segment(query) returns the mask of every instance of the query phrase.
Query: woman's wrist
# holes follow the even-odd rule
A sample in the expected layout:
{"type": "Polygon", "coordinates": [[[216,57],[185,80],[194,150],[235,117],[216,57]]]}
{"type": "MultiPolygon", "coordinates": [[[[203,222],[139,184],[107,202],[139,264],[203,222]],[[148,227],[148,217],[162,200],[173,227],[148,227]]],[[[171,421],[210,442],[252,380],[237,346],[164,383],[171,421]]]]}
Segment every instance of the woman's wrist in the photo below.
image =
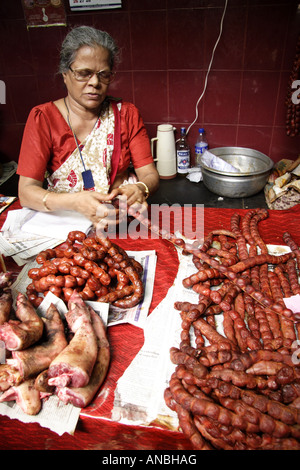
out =
{"type": "Polygon", "coordinates": [[[140,187],[142,186],[143,188],[144,196],[146,200],[149,197],[150,193],[148,186],[143,182],[139,181],[140,182],[134,183],[140,187]],[[139,186],[140,184],[141,186],[139,186]]]}
{"type": "Polygon", "coordinates": [[[46,192],[42,200],[43,206],[46,212],[50,212],[51,210],[47,204],[47,200],[50,194],[50,192],[46,191],[46,192]]]}
{"type": "Polygon", "coordinates": [[[80,198],[79,193],[58,193],[51,191],[46,190],[43,195],[42,202],[43,208],[45,212],[50,212],[60,210],[78,210],[80,203],[80,198]]]}

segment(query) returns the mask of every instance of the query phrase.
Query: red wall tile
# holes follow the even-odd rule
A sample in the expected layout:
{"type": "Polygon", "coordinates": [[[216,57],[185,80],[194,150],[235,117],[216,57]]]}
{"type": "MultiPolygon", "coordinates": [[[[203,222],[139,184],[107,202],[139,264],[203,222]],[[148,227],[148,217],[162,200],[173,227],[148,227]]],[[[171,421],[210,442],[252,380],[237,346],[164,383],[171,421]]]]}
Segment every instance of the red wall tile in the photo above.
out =
{"type": "MultiPolygon", "coordinates": [[[[200,70],[196,71],[169,71],[169,88],[170,118],[173,122],[182,123],[191,123],[194,119],[196,115],[196,104],[204,88],[204,73],[200,70]]],[[[197,122],[203,122],[203,101],[201,101],[198,106],[198,117],[197,122]]]]}
{"type": "Polygon", "coordinates": [[[133,80],[134,96],[144,120],[147,122],[164,122],[168,121],[168,112],[167,89],[167,72],[163,71],[137,71],[133,73],[133,80]]]}
{"type": "Polygon", "coordinates": [[[109,94],[116,97],[121,97],[125,101],[133,102],[134,100],[133,90],[132,71],[117,71],[115,80],[110,86],[109,94]]]}
{"type": "Polygon", "coordinates": [[[205,36],[204,32],[205,22],[205,13],[203,9],[196,10],[191,9],[168,10],[168,65],[169,69],[187,70],[192,69],[203,69],[204,65],[205,43],[205,36]]]}
{"type": "Polygon", "coordinates": [[[285,158],[289,159],[293,159],[300,154],[299,137],[290,137],[286,135],[285,127],[274,127],[273,134],[270,151],[270,156],[274,161],[278,161],[285,158]]]}
{"type": "Polygon", "coordinates": [[[29,36],[23,20],[8,20],[1,21],[0,36],[2,55],[4,62],[4,73],[8,75],[16,75],[20,76],[34,73],[33,59],[30,44],[29,36]]]}
{"type": "Polygon", "coordinates": [[[133,47],[132,48],[132,62],[134,70],[167,70],[167,47],[166,24],[166,11],[158,10],[160,11],[133,11],[131,14],[131,38],[133,47]],[[134,46],[138,44],[138,48],[134,46]]]}
{"type": "Polygon", "coordinates": [[[272,126],[273,124],[276,106],[279,83],[279,74],[275,72],[263,71],[250,71],[243,74],[240,107],[240,117],[239,121],[241,124],[264,125],[272,126]]]}
{"type": "Polygon", "coordinates": [[[232,124],[237,124],[239,116],[240,93],[242,72],[238,71],[216,71],[214,70],[210,72],[207,88],[204,97],[204,109],[205,121],[209,123],[232,124]]]}
{"type": "Polygon", "coordinates": [[[288,12],[289,8],[281,2],[281,5],[256,5],[250,4],[248,8],[247,33],[246,44],[245,65],[245,69],[254,70],[278,70],[282,62],[284,50],[283,46],[285,41],[289,17],[288,12]]]}
{"type": "Polygon", "coordinates": [[[265,126],[241,126],[238,125],[236,146],[241,147],[251,148],[257,150],[270,156],[270,143],[272,136],[272,128],[265,126]]]}
{"type": "MultiPolygon", "coordinates": [[[[212,69],[231,70],[241,70],[243,66],[244,52],[244,46],[246,34],[247,9],[244,4],[234,8],[228,8],[224,17],[221,37],[214,55],[212,69]]],[[[205,42],[206,40],[205,58],[206,68],[207,68],[217,39],[220,31],[220,26],[223,9],[210,8],[205,11],[205,42]]]]}
{"type": "Polygon", "coordinates": [[[6,85],[6,104],[0,104],[0,157],[17,160],[23,127],[30,109],[37,104],[63,96],[65,92],[63,83],[56,74],[60,44],[69,27],[81,24],[88,24],[107,31],[115,38],[121,50],[121,63],[116,66],[117,77],[110,90],[111,94],[133,102],[138,106],[144,119],[150,138],[155,136],[158,123],[170,122],[179,130],[181,126],[190,127],[188,140],[192,149],[200,126],[206,129],[210,147],[223,146],[248,146],[268,154],[275,161],[284,158],[296,158],[300,151],[300,137],[288,138],[285,131],[286,111],[285,97],[294,59],[300,26],[300,16],[297,12],[298,0],[229,0],[223,24],[223,30],[208,77],[206,91],[198,106],[198,117],[196,118],[196,103],[202,92],[213,48],[219,33],[225,0],[123,0],[121,9],[96,11],[91,14],[71,12],[67,0],[65,0],[68,27],[38,28],[27,30],[20,0],[0,0],[0,78],[6,85]]]}

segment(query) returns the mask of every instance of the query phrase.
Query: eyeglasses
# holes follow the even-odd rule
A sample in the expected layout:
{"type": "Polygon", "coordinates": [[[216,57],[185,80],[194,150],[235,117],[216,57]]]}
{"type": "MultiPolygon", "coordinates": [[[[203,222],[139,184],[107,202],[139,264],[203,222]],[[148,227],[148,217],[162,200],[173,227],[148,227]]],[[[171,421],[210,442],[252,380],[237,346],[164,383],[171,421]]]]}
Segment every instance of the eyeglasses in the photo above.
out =
{"type": "Polygon", "coordinates": [[[114,80],[115,76],[115,72],[109,71],[103,71],[95,72],[88,69],[75,69],[73,70],[70,66],[69,68],[70,70],[73,74],[74,78],[78,81],[83,82],[87,82],[95,75],[97,76],[98,80],[105,84],[109,84],[110,83],[114,80]]]}

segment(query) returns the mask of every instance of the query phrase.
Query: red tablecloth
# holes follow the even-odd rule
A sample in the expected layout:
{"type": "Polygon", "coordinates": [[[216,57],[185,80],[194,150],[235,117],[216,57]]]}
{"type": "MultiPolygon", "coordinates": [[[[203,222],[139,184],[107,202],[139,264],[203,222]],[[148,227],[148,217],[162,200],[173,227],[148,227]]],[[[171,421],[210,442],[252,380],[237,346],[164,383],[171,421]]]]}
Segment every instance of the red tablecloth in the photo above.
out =
{"type": "MultiPolygon", "coordinates": [[[[104,386],[111,390],[110,395],[103,405],[98,406],[97,401],[85,410],[90,413],[90,417],[82,416],[79,421],[74,436],[67,434],[59,436],[55,433],[36,424],[26,424],[0,416],[1,431],[0,436],[0,449],[65,449],[132,450],[187,450],[192,449],[190,442],[181,433],[159,428],[143,426],[129,426],[114,422],[108,419],[113,400],[113,393],[118,379],[124,372],[143,344],[143,331],[139,328],[129,325],[118,325],[108,329],[112,358],[110,368],[104,386]]],[[[148,238],[135,240],[128,239],[116,240],[122,248],[130,250],[157,250],[157,267],[150,313],[164,297],[172,284],[176,275],[178,267],[178,262],[174,247],[166,240],[148,238]]],[[[259,230],[265,242],[272,244],[283,244],[282,236],[285,231],[289,231],[300,246],[299,218],[300,214],[300,205],[286,211],[269,211],[269,218],[259,223],[259,230]]],[[[243,209],[227,209],[209,208],[204,210],[204,230],[206,234],[213,229],[220,228],[230,229],[230,219],[234,212],[243,215],[248,211],[243,209]]],[[[7,214],[3,213],[0,217],[1,226],[7,214]]],[[[14,203],[10,210],[19,208],[18,203],[14,203]]]]}

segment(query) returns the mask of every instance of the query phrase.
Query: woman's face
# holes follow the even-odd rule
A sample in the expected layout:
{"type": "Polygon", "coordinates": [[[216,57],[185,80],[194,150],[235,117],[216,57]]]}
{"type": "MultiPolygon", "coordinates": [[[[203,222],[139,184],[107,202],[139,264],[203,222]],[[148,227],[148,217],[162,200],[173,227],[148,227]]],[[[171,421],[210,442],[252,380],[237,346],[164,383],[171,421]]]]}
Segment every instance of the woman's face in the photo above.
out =
{"type": "MultiPolygon", "coordinates": [[[[79,106],[88,110],[99,109],[99,107],[106,97],[108,88],[109,85],[102,82],[99,77],[95,74],[87,81],[78,81],[71,70],[69,70],[63,74],[64,81],[68,91],[69,98],[75,101],[79,106]]],[[[89,71],[96,72],[103,71],[110,72],[109,58],[110,58],[108,50],[100,46],[91,47],[89,46],[83,46],[78,50],[74,61],[71,65],[71,69],[80,72],[88,70],[89,71]]]]}

